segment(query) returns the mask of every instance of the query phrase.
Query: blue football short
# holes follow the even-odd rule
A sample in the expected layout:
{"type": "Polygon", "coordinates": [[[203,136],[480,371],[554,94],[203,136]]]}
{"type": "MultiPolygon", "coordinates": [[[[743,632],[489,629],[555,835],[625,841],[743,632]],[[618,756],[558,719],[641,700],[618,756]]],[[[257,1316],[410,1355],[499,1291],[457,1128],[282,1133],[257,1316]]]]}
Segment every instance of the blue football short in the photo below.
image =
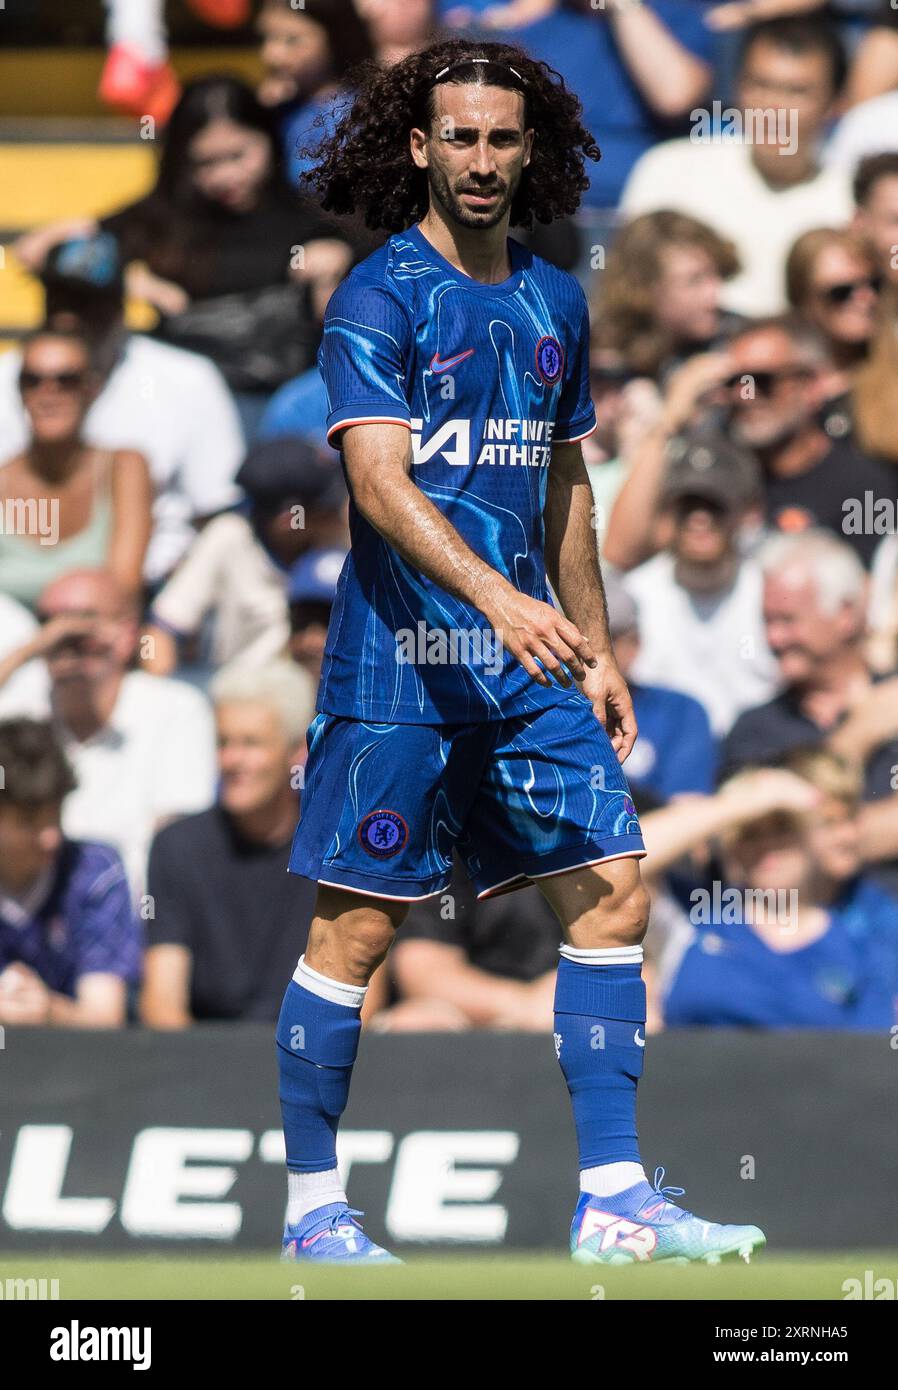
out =
{"type": "Polygon", "coordinates": [[[459,851],[479,898],[510,891],[536,879],[582,866],[645,853],[640,827],[624,774],[609,740],[586,698],[577,693],[555,705],[517,717],[468,725],[383,724],[319,713],[310,727],[301,814],[290,855],[290,871],[319,882],[385,898],[413,901],[442,892],[450,880],[453,848],[459,851]]]}

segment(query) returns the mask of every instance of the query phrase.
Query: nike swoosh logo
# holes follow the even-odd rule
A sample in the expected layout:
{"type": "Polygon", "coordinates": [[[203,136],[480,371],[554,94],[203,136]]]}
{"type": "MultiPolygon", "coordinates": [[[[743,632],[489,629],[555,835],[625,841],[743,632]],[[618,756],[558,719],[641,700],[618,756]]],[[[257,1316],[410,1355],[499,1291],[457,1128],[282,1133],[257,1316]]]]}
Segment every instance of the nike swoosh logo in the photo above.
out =
{"type": "Polygon", "coordinates": [[[431,371],[435,373],[450,371],[467,358],[474,354],[475,349],[470,349],[453,356],[443,361],[440,360],[438,353],[433,356],[430,366],[431,371]]]}
{"type": "Polygon", "coordinates": [[[634,1034],[634,1041],[637,1046],[641,1047],[645,1047],[645,1039],[639,1037],[639,1030],[638,1027],[634,1034]]]}

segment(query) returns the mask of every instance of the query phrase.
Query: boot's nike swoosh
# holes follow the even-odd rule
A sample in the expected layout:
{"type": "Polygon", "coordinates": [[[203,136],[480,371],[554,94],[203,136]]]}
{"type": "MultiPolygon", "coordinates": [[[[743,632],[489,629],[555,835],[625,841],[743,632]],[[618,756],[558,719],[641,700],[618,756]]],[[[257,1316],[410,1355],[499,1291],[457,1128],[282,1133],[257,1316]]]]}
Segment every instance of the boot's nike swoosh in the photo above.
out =
{"type": "Polygon", "coordinates": [[[440,361],[439,354],[435,354],[430,365],[430,369],[435,373],[450,371],[467,358],[474,354],[475,349],[470,349],[453,356],[444,361],[440,361]]]}

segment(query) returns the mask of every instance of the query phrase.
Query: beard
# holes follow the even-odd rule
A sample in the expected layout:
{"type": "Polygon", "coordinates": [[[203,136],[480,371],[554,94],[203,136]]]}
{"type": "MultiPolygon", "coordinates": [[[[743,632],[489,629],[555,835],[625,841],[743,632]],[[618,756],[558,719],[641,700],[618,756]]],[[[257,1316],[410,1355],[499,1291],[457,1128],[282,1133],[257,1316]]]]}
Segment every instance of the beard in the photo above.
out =
{"type": "Polygon", "coordinates": [[[494,227],[502,221],[511,206],[520,183],[520,174],[505,186],[498,178],[483,184],[476,184],[462,180],[460,188],[453,189],[447,176],[440,168],[432,166],[428,171],[429,185],[432,197],[453,220],[465,227],[487,229],[494,227]],[[461,199],[465,192],[481,194],[498,193],[496,201],[491,207],[480,209],[467,206],[461,199]]]}

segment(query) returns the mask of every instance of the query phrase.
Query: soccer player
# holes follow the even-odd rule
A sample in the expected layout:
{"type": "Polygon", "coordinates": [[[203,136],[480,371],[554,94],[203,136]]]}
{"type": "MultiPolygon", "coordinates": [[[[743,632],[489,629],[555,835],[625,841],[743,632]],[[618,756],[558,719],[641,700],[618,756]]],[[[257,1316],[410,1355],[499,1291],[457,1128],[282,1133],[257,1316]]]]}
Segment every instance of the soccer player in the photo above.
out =
{"type": "Polygon", "coordinates": [[[365,1235],[341,1188],[336,1159],[336,1127],[346,1104],[367,985],[412,903],[446,889],[456,846],[480,898],[536,882],[560,920],[564,938],[557,980],[554,1046],[572,1098],[581,1169],[570,1247],[586,1263],[671,1258],[716,1259],[764,1244],[760,1229],[700,1222],[645,1179],[636,1136],[636,1085],[643,1066],[645,999],[640,967],[648,901],[637,867],[644,843],[621,766],[637,735],[629,695],[612,653],[580,441],[596,428],[589,392],[587,305],[578,283],[507,236],[508,227],[572,214],[587,183],[583,161],[600,157],[575,99],[550,69],[510,46],[453,39],[361,76],[354,104],[320,152],[313,183],[326,209],[363,212],[368,225],[393,232],[384,246],[350,272],[329,303],[319,359],[329,403],[329,439],[340,451],[351,495],[352,549],[341,575],[330,625],[291,869],[320,885],[308,943],[284,998],[277,1035],[288,1172],[287,1259],[374,1263],[393,1259],[365,1235]]]}

